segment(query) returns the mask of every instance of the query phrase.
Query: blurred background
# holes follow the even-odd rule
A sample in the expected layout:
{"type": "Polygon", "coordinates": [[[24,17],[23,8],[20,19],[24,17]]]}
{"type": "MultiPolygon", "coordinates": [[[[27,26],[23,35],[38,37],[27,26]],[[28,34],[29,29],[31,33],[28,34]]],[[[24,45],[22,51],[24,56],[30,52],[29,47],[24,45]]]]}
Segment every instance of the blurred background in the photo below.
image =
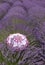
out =
{"type": "Polygon", "coordinates": [[[45,65],[45,0],[0,0],[0,65],[45,65]],[[13,33],[20,33],[26,35],[28,40],[29,40],[29,44],[24,50],[20,51],[14,51],[14,53],[11,49],[10,50],[6,44],[5,40],[8,35],[13,33]]]}

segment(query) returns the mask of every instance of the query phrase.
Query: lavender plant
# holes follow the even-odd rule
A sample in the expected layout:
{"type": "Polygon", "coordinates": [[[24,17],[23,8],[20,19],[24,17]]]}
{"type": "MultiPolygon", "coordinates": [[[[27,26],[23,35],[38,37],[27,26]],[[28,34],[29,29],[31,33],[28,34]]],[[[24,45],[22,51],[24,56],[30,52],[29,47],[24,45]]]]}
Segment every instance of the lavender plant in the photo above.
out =
{"type": "Polygon", "coordinates": [[[44,1],[40,0],[42,1],[32,0],[0,0],[0,65],[22,65],[20,64],[25,65],[45,65],[45,1],[43,0],[44,1]],[[5,40],[9,34],[13,34],[14,33],[20,33],[25,35],[29,41],[29,45],[24,49],[19,51],[14,51],[14,53],[10,47],[10,50],[6,43],[5,40]]]}

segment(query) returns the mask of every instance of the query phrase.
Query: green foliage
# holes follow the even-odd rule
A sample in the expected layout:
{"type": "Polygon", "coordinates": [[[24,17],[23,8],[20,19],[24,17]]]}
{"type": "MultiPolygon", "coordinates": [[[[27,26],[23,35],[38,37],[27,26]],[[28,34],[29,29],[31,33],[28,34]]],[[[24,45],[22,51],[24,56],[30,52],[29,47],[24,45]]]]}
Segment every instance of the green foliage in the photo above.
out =
{"type": "Polygon", "coordinates": [[[6,37],[6,36],[10,33],[5,30],[5,29],[1,29],[0,32],[0,42],[2,42],[6,37]]]}
{"type": "Polygon", "coordinates": [[[20,19],[12,19],[12,22],[19,23],[23,21],[20,19]]]}
{"type": "Polygon", "coordinates": [[[0,62],[2,63],[4,60],[4,58],[0,50],[0,62]]]}

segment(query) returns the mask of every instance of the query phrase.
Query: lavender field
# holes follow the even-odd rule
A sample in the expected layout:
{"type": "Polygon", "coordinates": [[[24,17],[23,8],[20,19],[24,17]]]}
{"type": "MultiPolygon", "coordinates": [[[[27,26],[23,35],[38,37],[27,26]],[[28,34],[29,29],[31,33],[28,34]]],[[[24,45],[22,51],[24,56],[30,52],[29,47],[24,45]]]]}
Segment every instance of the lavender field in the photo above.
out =
{"type": "Polygon", "coordinates": [[[45,65],[45,0],[0,0],[0,65],[45,65]],[[14,33],[20,33],[26,35],[26,36],[29,41],[29,45],[23,50],[17,51],[15,49],[14,53],[11,49],[10,50],[6,44],[5,40],[6,38],[9,34],[13,34],[14,33]]]}

